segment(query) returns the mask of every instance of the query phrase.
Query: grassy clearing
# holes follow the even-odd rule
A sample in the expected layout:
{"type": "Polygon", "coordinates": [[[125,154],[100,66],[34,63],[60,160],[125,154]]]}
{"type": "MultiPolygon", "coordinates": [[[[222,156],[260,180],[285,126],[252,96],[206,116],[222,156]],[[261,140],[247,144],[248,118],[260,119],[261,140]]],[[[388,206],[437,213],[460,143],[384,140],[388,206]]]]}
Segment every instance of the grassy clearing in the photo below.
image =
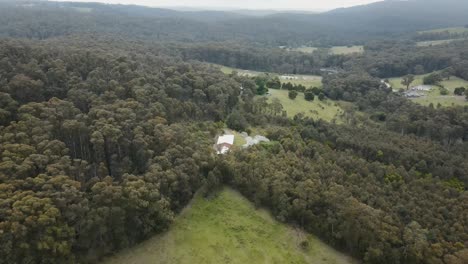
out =
{"type": "Polygon", "coordinates": [[[419,34],[432,33],[439,33],[447,31],[450,33],[452,33],[456,34],[468,32],[468,28],[462,27],[452,27],[450,28],[446,28],[438,29],[423,31],[418,32],[419,34]]]}
{"type": "Polygon", "coordinates": [[[288,50],[294,51],[308,53],[312,53],[317,50],[319,49],[316,47],[301,46],[301,47],[290,49],[288,50]]]}
{"type": "Polygon", "coordinates": [[[283,83],[287,83],[289,82],[293,84],[299,85],[299,84],[303,85],[308,88],[313,87],[322,87],[322,78],[321,76],[309,75],[290,75],[294,77],[295,78],[290,78],[287,76],[280,76],[280,81],[283,83]]]}
{"type": "Polygon", "coordinates": [[[415,44],[419,47],[425,47],[441,45],[450,43],[457,40],[461,40],[459,39],[448,39],[446,40],[442,40],[428,41],[424,41],[418,42],[415,44]]]}
{"type": "MultiPolygon", "coordinates": [[[[441,105],[446,107],[450,106],[459,105],[468,105],[468,102],[466,101],[464,96],[454,96],[454,89],[458,87],[463,87],[468,88],[468,81],[452,76],[449,80],[445,80],[440,83],[449,90],[449,95],[443,96],[441,95],[437,86],[433,86],[433,88],[426,96],[418,98],[412,99],[415,102],[419,103],[423,105],[428,105],[432,103],[435,106],[440,103],[441,105]]],[[[400,77],[389,79],[389,82],[392,86],[394,90],[403,89],[407,89],[401,83],[402,78],[400,77]]],[[[412,87],[423,84],[423,79],[427,74],[425,75],[416,75],[415,80],[411,85],[412,87]]]]}
{"type": "Polygon", "coordinates": [[[317,97],[312,102],[304,100],[304,96],[301,92],[294,101],[288,98],[288,90],[279,90],[269,89],[270,94],[269,98],[270,102],[273,98],[278,98],[283,106],[289,117],[292,117],[299,113],[303,113],[307,116],[311,117],[315,119],[322,119],[326,121],[339,120],[339,116],[343,114],[343,110],[336,102],[329,100],[323,101],[319,101],[317,97]]]}
{"type": "Polygon", "coordinates": [[[78,7],[74,7],[72,8],[79,12],[84,13],[90,13],[94,10],[92,8],[78,7]]]}
{"type": "Polygon", "coordinates": [[[226,74],[230,74],[234,72],[234,71],[243,76],[254,77],[263,74],[263,72],[262,72],[247,70],[238,69],[225,66],[219,66],[221,71],[226,74]]]}
{"type": "MultiPolygon", "coordinates": [[[[364,47],[362,46],[334,46],[329,49],[329,54],[338,55],[345,55],[357,53],[363,53],[364,51],[364,47]]],[[[287,49],[290,51],[294,51],[308,53],[312,53],[320,48],[314,47],[303,46],[301,47],[287,49]]]]}
{"type": "Polygon", "coordinates": [[[330,49],[330,54],[339,55],[344,55],[358,53],[363,53],[364,51],[364,47],[362,46],[335,46],[330,49]]]}
{"type": "MultiPolygon", "coordinates": [[[[284,83],[301,84],[307,87],[322,87],[322,77],[315,75],[291,75],[293,74],[286,75],[282,75],[274,73],[268,73],[271,75],[279,77],[281,82],[284,83]]],[[[247,70],[238,69],[224,66],[218,66],[222,72],[226,74],[230,74],[235,71],[240,75],[249,77],[253,77],[266,73],[262,72],[247,70]]]]}
{"type": "Polygon", "coordinates": [[[225,129],[225,134],[230,134],[234,135],[234,146],[241,147],[246,144],[246,141],[239,132],[229,129],[225,129]]]}
{"type": "Polygon", "coordinates": [[[229,189],[225,189],[212,199],[208,200],[197,196],[192,203],[176,220],[169,232],[163,235],[157,236],[131,249],[125,251],[104,261],[103,264],[145,264],[149,263],[170,264],[208,264],[229,263],[234,264],[257,263],[285,263],[344,264],[353,263],[351,258],[337,252],[310,235],[291,228],[276,221],[266,212],[262,210],[257,210],[244,198],[238,193],[229,189]],[[299,243],[307,239],[311,248],[307,250],[300,250],[299,243]]]}

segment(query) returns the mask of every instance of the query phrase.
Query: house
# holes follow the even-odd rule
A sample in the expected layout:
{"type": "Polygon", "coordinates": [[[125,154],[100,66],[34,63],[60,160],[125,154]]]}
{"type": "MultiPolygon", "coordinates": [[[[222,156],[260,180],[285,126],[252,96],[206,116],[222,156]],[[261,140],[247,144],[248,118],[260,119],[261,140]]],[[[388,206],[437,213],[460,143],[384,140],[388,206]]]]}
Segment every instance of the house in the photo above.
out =
{"type": "Polygon", "coordinates": [[[326,73],[330,75],[332,74],[336,74],[340,73],[340,71],[336,69],[330,68],[321,68],[320,71],[324,73],[326,73]]]}
{"type": "Polygon", "coordinates": [[[419,86],[415,86],[411,88],[411,90],[416,91],[430,91],[432,88],[432,86],[426,85],[417,85],[419,86]]]}
{"type": "Polygon", "coordinates": [[[216,146],[217,154],[224,154],[228,153],[231,147],[233,146],[234,142],[234,135],[222,135],[224,136],[219,136],[217,141],[216,146]]]}
{"type": "Polygon", "coordinates": [[[407,91],[409,92],[405,92],[404,95],[408,98],[416,98],[424,96],[424,94],[422,94],[416,91],[407,91]]]}

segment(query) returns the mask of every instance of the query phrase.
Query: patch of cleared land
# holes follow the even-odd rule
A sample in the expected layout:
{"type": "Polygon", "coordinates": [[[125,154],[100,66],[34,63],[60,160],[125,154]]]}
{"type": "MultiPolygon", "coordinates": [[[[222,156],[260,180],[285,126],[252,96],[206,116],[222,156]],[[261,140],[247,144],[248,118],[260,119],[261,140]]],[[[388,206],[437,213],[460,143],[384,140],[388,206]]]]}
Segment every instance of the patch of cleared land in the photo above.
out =
{"type": "Polygon", "coordinates": [[[307,88],[314,87],[322,87],[322,78],[321,76],[309,75],[281,75],[283,76],[279,76],[280,80],[282,83],[286,83],[290,82],[290,83],[298,85],[300,84],[306,86],[307,88]]]}
{"type": "MultiPolygon", "coordinates": [[[[463,87],[468,88],[468,81],[453,76],[448,80],[444,80],[440,83],[449,90],[449,95],[444,96],[440,95],[439,89],[437,86],[433,86],[432,90],[425,96],[417,98],[411,99],[412,100],[423,105],[428,105],[432,103],[435,106],[440,103],[443,106],[464,105],[468,105],[468,102],[466,101],[464,96],[454,96],[454,89],[458,87],[463,87]]],[[[394,90],[403,89],[407,89],[401,83],[402,78],[400,77],[388,79],[394,90]]],[[[423,84],[423,79],[427,74],[425,75],[416,75],[415,80],[411,85],[411,87],[417,86],[423,84]]]]}
{"type": "Polygon", "coordinates": [[[364,51],[364,47],[362,46],[335,46],[330,49],[330,54],[339,55],[344,55],[358,53],[363,53],[364,51]]]}
{"type": "Polygon", "coordinates": [[[93,9],[92,8],[78,7],[74,7],[72,8],[79,12],[84,13],[89,13],[93,11],[93,9]]]}
{"type": "Polygon", "coordinates": [[[452,33],[456,34],[468,32],[468,28],[462,27],[452,27],[450,28],[446,28],[436,29],[424,31],[417,32],[420,34],[431,33],[439,33],[447,31],[450,33],[452,33]]]}
{"type": "Polygon", "coordinates": [[[191,205],[183,211],[167,233],[156,236],[137,246],[121,253],[102,262],[104,264],[148,264],[152,263],[165,264],[217,264],[221,263],[240,264],[252,263],[339,264],[346,264],[355,263],[352,259],[332,249],[311,235],[287,226],[276,221],[264,210],[256,210],[252,204],[238,193],[229,189],[225,189],[213,198],[208,200],[198,196],[193,200],[191,205]],[[300,243],[307,239],[311,247],[306,250],[300,249],[300,243]]]}
{"type": "Polygon", "coordinates": [[[245,70],[234,68],[229,67],[225,66],[219,66],[221,71],[226,74],[230,74],[234,72],[236,72],[240,75],[244,76],[253,77],[263,74],[263,72],[253,71],[249,70],[245,70]]]}
{"type": "Polygon", "coordinates": [[[225,129],[225,134],[232,135],[234,135],[234,146],[239,147],[241,147],[246,144],[246,140],[244,138],[239,132],[229,129],[225,129]]]}
{"type": "Polygon", "coordinates": [[[299,93],[296,99],[293,100],[289,99],[287,90],[281,90],[269,89],[269,98],[270,102],[273,98],[278,98],[287,114],[289,117],[293,117],[299,113],[303,113],[307,116],[311,117],[315,119],[322,119],[326,121],[339,120],[340,115],[344,113],[343,109],[339,106],[337,102],[329,100],[322,101],[318,100],[318,97],[316,96],[314,101],[305,101],[303,93],[299,93]]]}
{"type": "MultiPolygon", "coordinates": [[[[294,75],[292,74],[282,75],[274,73],[267,73],[273,76],[278,76],[283,84],[289,82],[293,84],[301,84],[307,87],[307,88],[312,87],[322,87],[322,77],[315,75],[294,75]]],[[[253,77],[266,73],[264,72],[252,71],[239,69],[223,66],[219,66],[221,71],[226,74],[231,74],[232,72],[236,72],[240,75],[249,77],[253,77]]]]}
{"type": "Polygon", "coordinates": [[[319,49],[316,47],[301,46],[301,47],[290,49],[288,50],[294,51],[308,53],[312,53],[317,50],[319,49]]]}
{"type": "MultiPolygon", "coordinates": [[[[364,48],[365,47],[356,45],[357,46],[336,46],[329,48],[329,54],[340,55],[345,55],[358,53],[362,53],[364,52],[364,48]]],[[[320,48],[316,47],[300,46],[302,47],[294,48],[287,48],[287,50],[308,53],[312,53],[320,48]]]]}
{"type": "Polygon", "coordinates": [[[416,45],[420,47],[426,47],[440,45],[447,44],[457,40],[462,40],[460,39],[448,39],[446,40],[441,40],[429,41],[425,41],[417,42],[416,45]]]}

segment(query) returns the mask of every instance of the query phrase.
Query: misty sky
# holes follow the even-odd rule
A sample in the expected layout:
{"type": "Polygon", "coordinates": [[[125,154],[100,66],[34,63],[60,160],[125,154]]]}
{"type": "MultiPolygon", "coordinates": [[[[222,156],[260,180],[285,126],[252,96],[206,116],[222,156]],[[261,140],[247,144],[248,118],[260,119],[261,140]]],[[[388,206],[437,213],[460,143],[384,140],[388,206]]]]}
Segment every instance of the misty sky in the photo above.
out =
{"type": "Polygon", "coordinates": [[[121,4],[134,4],[150,6],[179,6],[211,8],[258,9],[293,9],[298,10],[302,9],[313,10],[326,10],[341,7],[346,7],[380,1],[378,0],[62,0],[60,1],[87,2],[120,3],[121,4]]]}

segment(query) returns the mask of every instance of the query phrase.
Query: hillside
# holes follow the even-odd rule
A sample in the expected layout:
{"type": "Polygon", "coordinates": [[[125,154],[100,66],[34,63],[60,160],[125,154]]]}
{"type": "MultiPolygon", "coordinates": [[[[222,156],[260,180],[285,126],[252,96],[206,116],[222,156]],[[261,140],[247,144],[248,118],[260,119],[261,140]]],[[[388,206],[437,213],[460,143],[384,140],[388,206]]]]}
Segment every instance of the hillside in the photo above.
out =
{"type": "Polygon", "coordinates": [[[308,44],[321,46],[332,45],[336,46],[361,43],[370,38],[379,38],[400,35],[406,33],[444,27],[461,26],[467,23],[468,2],[460,0],[432,0],[428,1],[414,0],[412,1],[387,1],[361,6],[334,10],[329,12],[316,14],[283,13],[264,16],[258,16],[220,11],[197,11],[187,12],[138,6],[108,5],[92,3],[64,3],[33,1],[18,2],[6,1],[0,3],[0,36],[37,38],[41,39],[84,32],[89,33],[120,34],[128,36],[154,40],[201,41],[224,41],[233,39],[266,44],[274,46],[283,45],[297,46],[308,44]],[[51,23],[55,20],[62,23],[51,23]],[[119,16],[118,21],[113,18],[119,16]],[[456,4],[456,9],[452,8],[456,4]]]}
{"type": "Polygon", "coordinates": [[[293,263],[300,264],[304,263],[325,264],[349,264],[354,263],[352,259],[327,246],[316,238],[301,231],[277,222],[265,210],[258,210],[238,193],[230,189],[225,189],[211,199],[205,199],[200,196],[196,197],[177,219],[169,231],[164,234],[156,236],[141,244],[105,260],[102,264],[156,263],[167,264],[173,263],[186,264],[230,263],[234,264],[253,263],[293,263]],[[302,249],[300,243],[304,241],[308,241],[309,245],[308,249],[302,249]]]}

